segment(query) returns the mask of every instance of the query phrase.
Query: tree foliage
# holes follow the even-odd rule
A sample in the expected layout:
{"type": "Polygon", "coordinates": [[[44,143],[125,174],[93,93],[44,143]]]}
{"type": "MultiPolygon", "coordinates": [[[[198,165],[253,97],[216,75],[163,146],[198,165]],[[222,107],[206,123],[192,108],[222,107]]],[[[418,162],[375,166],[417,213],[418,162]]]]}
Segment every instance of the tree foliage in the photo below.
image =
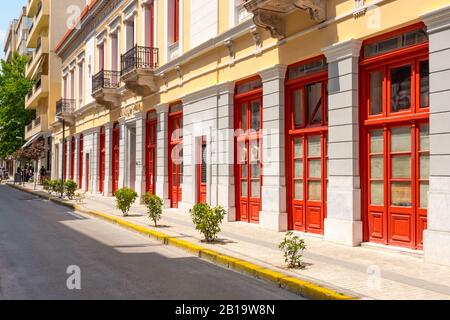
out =
{"type": "Polygon", "coordinates": [[[25,110],[25,97],[32,88],[33,82],[25,78],[25,67],[28,60],[27,56],[22,56],[15,52],[12,59],[7,62],[1,59],[0,86],[0,158],[6,158],[14,154],[20,148],[24,141],[24,127],[34,119],[35,115],[35,111],[25,110]]]}

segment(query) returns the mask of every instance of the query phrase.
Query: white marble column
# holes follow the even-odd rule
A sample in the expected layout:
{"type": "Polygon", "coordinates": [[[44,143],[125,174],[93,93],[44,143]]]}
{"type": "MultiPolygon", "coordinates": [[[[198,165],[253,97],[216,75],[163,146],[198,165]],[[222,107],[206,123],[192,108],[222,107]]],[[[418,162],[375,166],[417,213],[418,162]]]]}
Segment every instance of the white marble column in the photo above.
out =
{"type": "Polygon", "coordinates": [[[450,146],[450,26],[450,5],[424,15],[422,19],[428,28],[430,57],[430,185],[428,203],[428,229],[424,233],[424,252],[426,261],[447,265],[450,265],[450,146]]]}
{"type": "Polygon", "coordinates": [[[138,194],[141,199],[142,200],[146,193],[146,154],[145,156],[146,148],[146,117],[144,112],[136,113],[136,173],[135,190],[138,194]]]}
{"type": "Polygon", "coordinates": [[[170,207],[168,177],[168,113],[169,109],[168,105],[164,104],[156,107],[158,123],[157,124],[157,140],[156,163],[156,184],[155,186],[156,194],[163,199],[164,203],[164,207],[170,207]]]}
{"type": "Polygon", "coordinates": [[[109,197],[112,196],[112,151],[113,129],[113,123],[111,122],[112,123],[107,123],[105,126],[105,168],[104,191],[104,195],[109,197]]]}
{"type": "Polygon", "coordinates": [[[90,179],[91,181],[91,189],[93,193],[97,193],[98,194],[100,193],[99,184],[99,151],[100,127],[98,127],[94,129],[92,136],[93,139],[92,144],[92,150],[90,155],[91,167],[90,179]]]}
{"type": "Polygon", "coordinates": [[[260,223],[261,227],[277,231],[286,231],[288,226],[287,210],[286,205],[286,183],[285,160],[285,82],[286,66],[282,65],[275,65],[275,66],[259,72],[263,83],[263,139],[262,144],[263,180],[261,197],[262,203],[262,209],[260,213],[260,223]]]}
{"type": "Polygon", "coordinates": [[[126,185],[126,177],[127,159],[127,155],[126,153],[128,142],[127,143],[128,137],[128,128],[124,120],[122,118],[119,122],[120,128],[120,132],[119,155],[119,171],[118,188],[120,189],[125,187],[126,185]]]}
{"type": "Polygon", "coordinates": [[[357,246],[362,242],[363,228],[361,217],[361,200],[359,154],[359,70],[359,58],[362,42],[357,40],[350,40],[322,49],[327,58],[329,75],[328,92],[329,115],[328,154],[329,159],[328,172],[329,176],[327,205],[328,211],[324,226],[325,239],[338,243],[350,246],[357,246]]]}

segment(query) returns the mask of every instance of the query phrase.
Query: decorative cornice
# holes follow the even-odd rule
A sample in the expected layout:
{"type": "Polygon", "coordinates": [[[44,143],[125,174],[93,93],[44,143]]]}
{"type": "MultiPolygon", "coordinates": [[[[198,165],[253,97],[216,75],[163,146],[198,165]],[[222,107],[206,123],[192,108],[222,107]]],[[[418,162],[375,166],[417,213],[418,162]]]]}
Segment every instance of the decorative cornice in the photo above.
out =
{"type": "Polygon", "coordinates": [[[347,41],[339,43],[334,44],[328,47],[322,49],[322,51],[325,55],[328,63],[332,63],[338,61],[353,57],[354,58],[359,58],[362,44],[361,40],[352,39],[347,41]]]}
{"type": "Polygon", "coordinates": [[[450,29],[450,4],[439,9],[432,11],[421,16],[422,19],[426,25],[428,30],[428,33],[431,34],[442,31],[450,29]]]}
{"type": "Polygon", "coordinates": [[[259,75],[260,75],[263,82],[264,82],[276,79],[285,79],[286,75],[287,66],[285,65],[278,64],[274,66],[260,71],[259,70],[259,75]]]}

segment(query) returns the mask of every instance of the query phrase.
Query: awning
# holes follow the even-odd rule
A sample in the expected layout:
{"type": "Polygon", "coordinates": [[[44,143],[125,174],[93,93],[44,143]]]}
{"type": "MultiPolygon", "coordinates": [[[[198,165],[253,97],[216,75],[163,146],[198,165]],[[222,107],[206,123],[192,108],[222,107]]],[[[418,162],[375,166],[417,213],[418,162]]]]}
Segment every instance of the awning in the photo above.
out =
{"type": "Polygon", "coordinates": [[[38,133],[37,133],[30,138],[22,147],[22,149],[24,149],[28,147],[34,142],[38,140],[38,139],[44,135],[42,134],[44,133],[40,132],[38,133]]]}

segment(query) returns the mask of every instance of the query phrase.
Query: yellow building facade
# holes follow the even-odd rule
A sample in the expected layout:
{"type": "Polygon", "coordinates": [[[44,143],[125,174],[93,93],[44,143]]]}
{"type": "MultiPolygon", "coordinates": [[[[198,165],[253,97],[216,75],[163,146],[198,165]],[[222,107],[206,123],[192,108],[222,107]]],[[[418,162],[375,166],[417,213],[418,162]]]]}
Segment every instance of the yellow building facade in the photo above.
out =
{"type": "Polygon", "coordinates": [[[57,122],[53,126],[53,176],[75,180],[84,191],[111,196],[120,187],[133,188],[141,197],[148,191],[164,198],[165,205],[185,212],[199,201],[226,207],[229,221],[244,221],[279,231],[292,230],[319,235],[330,241],[352,246],[366,242],[423,251],[430,261],[450,263],[450,221],[447,216],[450,196],[450,169],[442,163],[450,159],[450,149],[444,142],[449,129],[450,107],[443,101],[450,96],[450,8],[448,0],[417,1],[311,0],[98,0],[88,2],[75,29],[70,29],[53,49],[62,61],[60,99],[55,105],[57,122]]]}

